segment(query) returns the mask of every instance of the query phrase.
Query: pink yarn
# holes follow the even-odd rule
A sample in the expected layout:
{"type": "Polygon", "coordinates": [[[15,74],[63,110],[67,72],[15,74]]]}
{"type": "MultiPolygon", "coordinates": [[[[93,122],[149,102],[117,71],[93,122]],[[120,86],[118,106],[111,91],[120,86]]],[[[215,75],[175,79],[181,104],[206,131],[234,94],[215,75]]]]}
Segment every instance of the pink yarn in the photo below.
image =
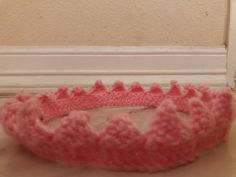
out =
{"type": "Polygon", "coordinates": [[[122,82],[117,82],[110,88],[106,88],[99,80],[88,92],[78,86],[69,93],[66,87],[59,88],[56,92],[51,94],[47,93],[39,94],[35,96],[29,94],[21,93],[14,98],[6,102],[0,109],[0,117],[2,124],[7,132],[18,140],[26,147],[41,157],[50,160],[57,161],[61,161],[73,164],[85,164],[97,166],[110,169],[121,170],[157,171],[184,164],[192,161],[206,149],[210,148],[223,141],[229,130],[233,117],[232,93],[228,88],[216,91],[203,86],[194,86],[190,84],[180,87],[177,82],[171,82],[171,88],[167,91],[163,91],[159,84],[153,84],[148,90],[144,90],[140,83],[133,83],[127,91],[122,82]],[[97,132],[92,131],[89,124],[89,115],[84,111],[78,111],[78,109],[89,109],[107,106],[157,106],[156,114],[148,130],[144,132],[138,130],[127,114],[118,114],[108,121],[102,130],[97,132]],[[64,115],[70,113],[57,128],[49,128],[44,122],[55,117],[64,115]],[[181,119],[181,115],[177,111],[185,112],[190,115],[191,119],[189,124],[184,123],[181,119]]]}

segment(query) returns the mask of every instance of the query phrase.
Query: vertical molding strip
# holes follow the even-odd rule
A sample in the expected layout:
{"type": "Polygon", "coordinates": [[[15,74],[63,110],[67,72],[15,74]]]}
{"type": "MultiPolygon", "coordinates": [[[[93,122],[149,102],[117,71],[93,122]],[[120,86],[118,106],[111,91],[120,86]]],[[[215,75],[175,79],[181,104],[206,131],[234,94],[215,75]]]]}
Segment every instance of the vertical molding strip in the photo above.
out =
{"type": "Polygon", "coordinates": [[[228,36],[228,40],[227,55],[227,82],[228,86],[229,86],[234,89],[235,87],[235,80],[236,62],[236,0],[230,0],[230,16],[228,36]]]}

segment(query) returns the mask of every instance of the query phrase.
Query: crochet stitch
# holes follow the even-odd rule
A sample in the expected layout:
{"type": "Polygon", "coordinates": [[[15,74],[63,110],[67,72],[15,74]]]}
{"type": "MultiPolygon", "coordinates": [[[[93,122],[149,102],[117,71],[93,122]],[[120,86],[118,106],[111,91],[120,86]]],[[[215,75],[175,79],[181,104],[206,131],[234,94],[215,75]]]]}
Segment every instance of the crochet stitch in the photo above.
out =
{"type": "Polygon", "coordinates": [[[131,171],[135,170],[142,171],[158,171],[188,163],[192,161],[197,157],[205,150],[214,146],[224,140],[229,130],[233,117],[232,95],[230,89],[212,90],[205,86],[196,86],[188,84],[182,87],[175,81],[171,82],[170,90],[164,91],[159,84],[153,84],[150,88],[146,90],[137,82],[133,83],[129,89],[126,89],[123,83],[119,81],[113,84],[112,88],[105,87],[101,81],[98,81],[87,91],[78,86],[69,93],[67,87],[61,87],[54,93],[41,93],[36,95],[32,95],[27,93],[19,93],[16,97],[9,100],[0,108],[0,120],[7,133],[13,136],[27,148],[39,156],[48,160],[65,162],[78,165],[85,164],[97,166],[109,169],[131,171]],[[106,106],[153,106],[157,107],[153,121],[150,125],[148,130],[142,131],[138,129],[128,114],[116,114],[104,125],[103,129],[98,132],[93,131],[89,123],[90,117],[86,110],[106,106]],[[53,128],[47,126],[45,122],[62,115],[66,115],[58,126],[53,128]],[[183,112],[189,115],[189,123],[184,122],[179,112],[183,112]]]}

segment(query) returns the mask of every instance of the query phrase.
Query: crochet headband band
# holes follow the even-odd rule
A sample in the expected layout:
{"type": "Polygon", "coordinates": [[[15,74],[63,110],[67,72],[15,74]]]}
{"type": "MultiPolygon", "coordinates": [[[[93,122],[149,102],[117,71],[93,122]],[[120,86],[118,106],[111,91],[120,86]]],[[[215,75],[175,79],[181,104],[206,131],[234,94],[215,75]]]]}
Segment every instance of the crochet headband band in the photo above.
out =
{"type": "Polygon", "coordinates": [[[87,92],[79,86],[74,88],[70,93],[66,87],[59,88],[55,93],[42,93],[35,95],[20,93],[16,97],[9,100],[0,108],[0,119],[5,130],[19,141],[27,148],[39,156],[49,160],[65,162],[78,165],[85,164],[106,168],[120,170],[157,171],[184,164],[194,160],[198,156],[205,150],[223,141],[229,130],[233,117],[232,94],[228,88],[215,91],[203,86],[195,86],[188,84],[183,87],[176,82],[171,82],[169,90],[165,91],[157,84],[153,84],[150,88],[146,90],[137,82],[133,83],[129,89],[125,89],[123,82],[117,82],[110,88],[105,87],[101,81],[97,81],[87,92]],[[104,125],[101,131],[97,132],[93,131],[89,122],[91,117],[86,110],[106,106],[157,106],[155,115],[147,130],[141,132],[127,114],[116,114],[109,120],[104,125]],[[56,117],[67,115],[58,126],[53,128],[48,126],[45,122],[56,117]],[[179,111],[189,115],[187,123],[179,112],[179,111]]]}

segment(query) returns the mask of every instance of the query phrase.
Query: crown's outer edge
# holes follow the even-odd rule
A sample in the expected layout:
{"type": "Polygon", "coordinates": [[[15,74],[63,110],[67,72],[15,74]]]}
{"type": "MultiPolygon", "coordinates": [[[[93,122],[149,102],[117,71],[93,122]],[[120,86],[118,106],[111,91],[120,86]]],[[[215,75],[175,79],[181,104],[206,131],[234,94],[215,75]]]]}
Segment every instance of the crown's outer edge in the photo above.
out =
{"type": "Polygon", "coordinates": [[[101,165],[106,167],[108,161],[114,163],[112,168],[131,169],[136,169],[152,171],[163,169],[190,161],[204,149],[222,141],[227,133],[233,118],[232,93],[227,89],[212,92],[209,88],[186,85],[183,90],[178,83],[173,81],[169,90],[164,91],[159,84],[154,84],[146,91],[140,83],[135,82],[127,89],[125,89],[123,82],[115,82],[111,89],[105,87],[101,81],[97,81],[87,92],[82,87],[78,86],[69,92],[67,87],[60,88],[55,92],[50,94],[45,93],[35,96],[25,93],[18,94],[15,98],[8,101],[0,108],[0,120],[7,132],[27,146],[30,150],[43,157],[52,160],[64,160],[70,162],[82,162],[101,165]],[[100,102],[104,105],[113,103],[109,101],[105,102],[110,95],[113,101],[118,98],[123,98],[119,105],[124,106],[128,103],[125,98],[135,102],[134,106],[139,103],[159,105],[157,109],[156,114],[148,130],[144,132],[139,131],[127,115],[115,115],[100,132],[95,132],[90,128],[89,121],[90,117],[86,111],[71,111],[79,105],[92,108],[98,106],[100,102]],[[63,109],[70,112],[58,127],[51,129],[44,125],[44,114],[40,105],[48,111],[63,113],[63,109]],[[189,111],[192,120],[190,126],[186,126],[179,117],[178,110],[189,111]],[[116,160],[90,152],[96,146],[99,153],[107,149],[123,163],[120,163],[116,160]],[[133,157],[136,164],[128,162],[124,155],[127,150],[131,155],[131,151],[139,155],[133,157]],[[72,146],[79,149],[76,151],[63,151],[67,148],[72,148],[72,146]],[[149,156],[151,151],[155,152],[155,157],[160,157],[153,161],[154,156],[149,156]],[[149,166],[145,165],[139,160],[145,158],[149,166]],[[83,156],[85,149],[89,151],[88,156],[83,156]],[[163,159],[163,152],[167,159],[163,159]],[[143,101],[138,101],[140,96],[143,101]],[[159,101],[154,102],[155,98],[159,101]],[[172,149],[174,146],[176,150],[172,149]]]}

